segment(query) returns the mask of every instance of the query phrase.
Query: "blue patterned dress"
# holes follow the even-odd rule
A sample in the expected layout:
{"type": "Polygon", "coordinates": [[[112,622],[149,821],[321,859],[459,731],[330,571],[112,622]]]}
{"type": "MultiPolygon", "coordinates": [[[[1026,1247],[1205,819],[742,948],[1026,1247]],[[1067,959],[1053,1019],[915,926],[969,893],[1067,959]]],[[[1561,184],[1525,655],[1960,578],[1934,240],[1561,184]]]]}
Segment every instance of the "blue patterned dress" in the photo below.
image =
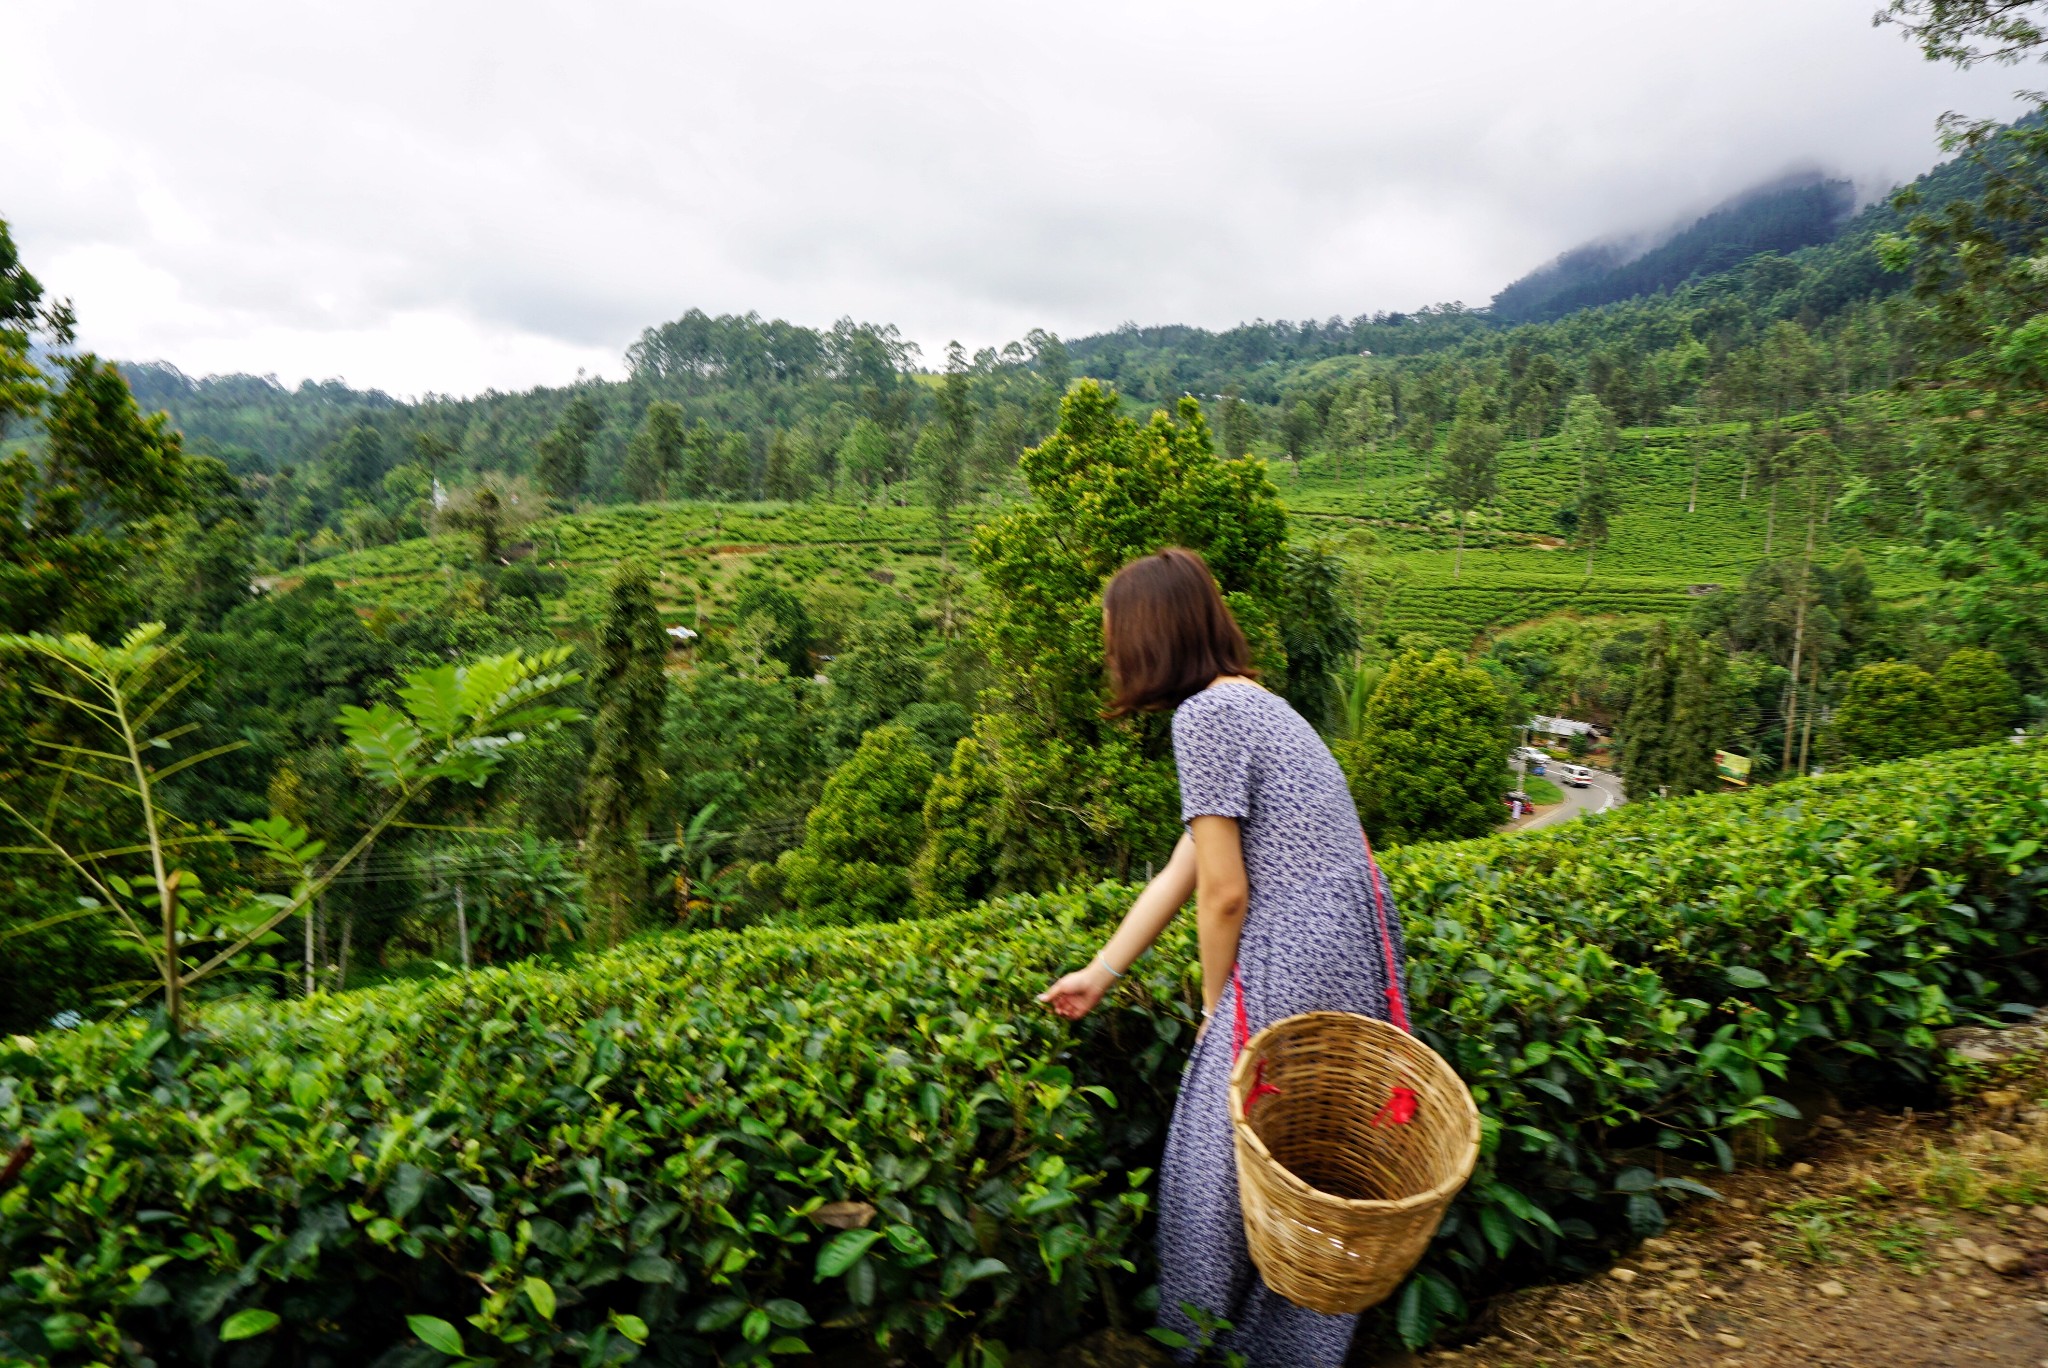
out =
{"type": "MultiPolygon", "coordinates": [[[[1250,895],[1237,958],[1251,1032],[1288,1016],[1317,1009],[1389,1017],[1385,948],[1380,939],[1358,819],[1345,779],[1321,738],[1284,700],[1254,684],[1217,683],[1180,704],[1171,725],[1185,822],[1203,814],[1239,818],[1250,895]]],[[[1184,1074],[1162,1162],[1159,1203],[1160,1324],[1198,1343],[1200,1334],[1182,1307],[1190,1303],[1234,1326],[1218,1343],[1243,1355],[1254,1368],[1337,1368],[1346,1358],[1357,1317],[1311,1313],[1268,1290],[1249,1259],[1242,1223],[1226,1088],[1234,1057],[1235,988],[1227,988],[1184,1074]]],[[[1390,916],[1396,966],[1404,963],[1399,916],[1390,916]]]]}

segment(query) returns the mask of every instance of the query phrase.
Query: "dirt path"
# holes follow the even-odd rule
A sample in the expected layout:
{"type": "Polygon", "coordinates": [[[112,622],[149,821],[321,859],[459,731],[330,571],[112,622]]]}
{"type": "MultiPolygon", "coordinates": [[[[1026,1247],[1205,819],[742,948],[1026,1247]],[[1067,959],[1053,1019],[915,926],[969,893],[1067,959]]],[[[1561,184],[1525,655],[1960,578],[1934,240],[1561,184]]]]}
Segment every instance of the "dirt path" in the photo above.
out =
{"type": "MultiPolygon", "coordinates": [[[[2011,1083],[1954,1113],[1920,1116],[1868,1112],[1824,1120],[1790,1165],[1709,1177],[1724,1201],[1699,1200],[1681,1211],[1666,1234],[1631,1248],[1609,1268],[1583,1281],[1532,1288],[1495,1299],[1450,1344],[1415,1353],[1356,1350],[1352,1368],[1971,1368],[2048,1368],[2048,1096],[2048,1084],[2038,1077],[2023,1088],[2011,1083]]],[[[1019,1355],[1020,1368],[1165,1368],[1172,1361],[1139,1334],[1106,1332],[1051,1356],[1019,1355]]]]}
{"type": "Polygon", "coordinates": [[[1748,1171],[1716,1182],[1727,1201],[1696,1203],[1662,1239],[1647,1241],[1593,1280],[1514,1293],[1488,1308],[1466,1345],[1373,1360],[1378,1368],[1650,1368],[1663,1365],[1704,1368],[1919,1368],[2048,1364],[2048,1124],[2048,1112],[2005,1105],[1978,1109],[1964,1120],[1860,1115],[1822,1130],[1807,1157],[1789,1169],[1748,1171]]]}

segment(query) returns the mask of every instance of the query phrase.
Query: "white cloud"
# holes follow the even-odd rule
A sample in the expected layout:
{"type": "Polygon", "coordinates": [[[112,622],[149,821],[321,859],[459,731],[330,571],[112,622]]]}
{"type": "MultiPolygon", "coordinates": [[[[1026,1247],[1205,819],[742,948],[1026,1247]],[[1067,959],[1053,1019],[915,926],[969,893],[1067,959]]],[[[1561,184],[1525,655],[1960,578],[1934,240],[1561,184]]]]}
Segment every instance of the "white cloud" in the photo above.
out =
{"type": "Polygon", "coordinates": [[[612,373],[637,330],[696,306],[825,324],[843,314],[900,324],[934,356],[948,337],[993,344],[1043,325],[1074,335],[1132,320],[1224,326],[1248,317],[1321,317],[1459,298],[1474,302],[1579,240],[1667,222],[1794,165],[1818,165],[1875,185],[1909,177],[1934,160],[1932,120],[1948,107],[2003,114],[2025,73],[1934,68],[1892,30],[1868,26],[1873,0],[1471,0],[1459,6],[1373,3],[944,5],[932,3],[603,4],[131,3],[47,7],[10,21],[10,83],[0,90],[1,205],[33,270],[79,306],[86,342],[120,357],[350,381],[410,394],[567,381],[579,366],[612,373]]]}

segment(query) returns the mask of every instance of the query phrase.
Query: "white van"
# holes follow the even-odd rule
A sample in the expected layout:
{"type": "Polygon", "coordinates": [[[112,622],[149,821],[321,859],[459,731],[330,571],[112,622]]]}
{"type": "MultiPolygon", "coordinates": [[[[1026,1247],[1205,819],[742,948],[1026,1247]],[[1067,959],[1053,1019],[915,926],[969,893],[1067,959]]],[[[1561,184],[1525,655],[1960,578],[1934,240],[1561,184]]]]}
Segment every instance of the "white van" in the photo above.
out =
{"type": "Polygon", "coordinates": [[[1592,785],[1592,772],[1588,767],[1572,764],[1563,767],[1561,777],[1566,784],[1576,787],[1585,788],[1592,785]]]}

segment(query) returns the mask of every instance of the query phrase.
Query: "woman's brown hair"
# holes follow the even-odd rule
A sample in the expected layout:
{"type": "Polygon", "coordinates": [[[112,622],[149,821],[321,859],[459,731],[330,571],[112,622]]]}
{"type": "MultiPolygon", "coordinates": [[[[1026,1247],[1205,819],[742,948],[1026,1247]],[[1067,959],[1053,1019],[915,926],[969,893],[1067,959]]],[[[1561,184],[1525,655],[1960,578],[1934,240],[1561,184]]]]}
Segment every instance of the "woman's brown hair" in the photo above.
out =
{"type": "Polygon", "coordinates": [[[1130,561],[1107,582],[1102,595],[1106,657],[1114,695],[1104,715],[1119,718],[1137,712],[1172,708],[1224,675],[1254,676],[1248,644],[1202,558],[1188,549],[1173,547],[1130,561]]]}

